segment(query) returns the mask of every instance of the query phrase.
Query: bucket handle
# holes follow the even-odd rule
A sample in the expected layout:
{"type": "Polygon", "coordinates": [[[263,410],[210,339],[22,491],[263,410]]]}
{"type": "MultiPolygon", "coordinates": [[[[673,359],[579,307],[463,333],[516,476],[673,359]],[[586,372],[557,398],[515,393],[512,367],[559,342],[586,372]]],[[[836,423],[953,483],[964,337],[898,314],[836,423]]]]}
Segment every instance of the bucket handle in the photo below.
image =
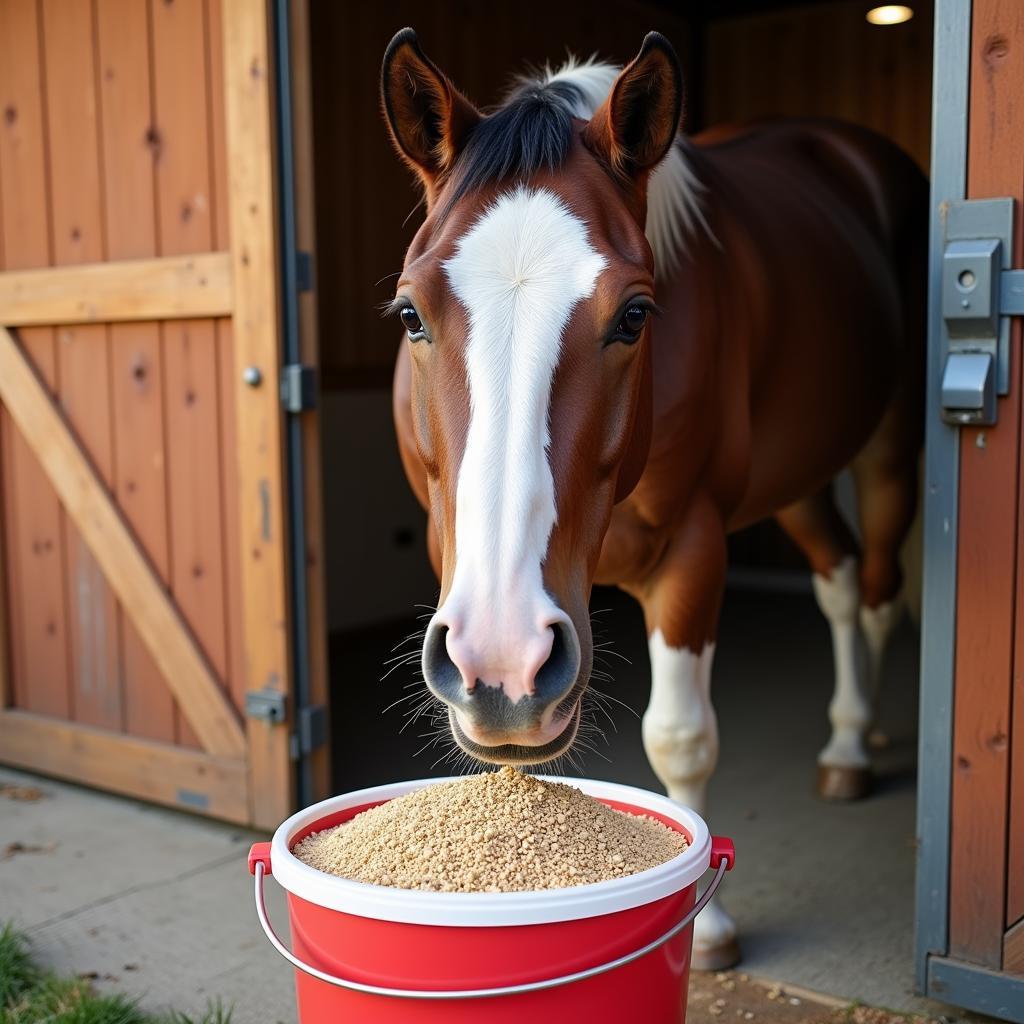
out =
{"type": "Polygon", "coordinates": [[[254,887],[256,911],[265,934],[277,951],[296,968],[319,980],[335,986],[372,995],[419,1000],[456,1000],[517,995],[554,988],[595,977],[631,963],[660,947],[689,926],[714,895],[727,870],[731,870],[736,858],[731,840],[714,836],[710,867],[716,867],[716,874],[699,900],[685,917],[659,937],[637,950],[593,967],[548,979],[498,987],[460,990],[417,990],[379,986],[331,975],[301,960],[286,947],[274,930],[266,908],[264,885],[268,858],[250,855],[250,866],[255,876],[254,887]]]}

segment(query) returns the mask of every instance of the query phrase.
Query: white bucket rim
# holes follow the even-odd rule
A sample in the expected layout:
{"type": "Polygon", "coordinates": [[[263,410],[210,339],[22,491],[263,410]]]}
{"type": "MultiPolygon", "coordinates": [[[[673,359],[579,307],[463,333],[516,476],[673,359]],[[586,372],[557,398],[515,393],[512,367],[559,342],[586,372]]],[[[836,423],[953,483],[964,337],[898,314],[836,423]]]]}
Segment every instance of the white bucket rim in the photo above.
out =
{"type": "Polygon", "coordinates": [[[615,801],[661,814],[677,822],[692,838],[686,850],[663,864],[623,878],[566,888],[504,893],[466,893],[428,892],[380,886],[332,876],[306,865],[291,853],[292,837],[316,821],[354,806],[390,800],[431,785],[454,781],[459,777],[412,780],[354,791],[314,804],[290,817],[275,832],[271,846],[271,871],[278,883],[292,895],[321,907],[362,917],[399,923],[456,927],[492,927],[545,924],[596,917],[640,907],[683,890],[697,882],[710,865],[712,840],[705,822],[694,811],[665,796],[631,786],[597,780],[538,775],[542,780],[570,785],[595,798],[615,801]]]}

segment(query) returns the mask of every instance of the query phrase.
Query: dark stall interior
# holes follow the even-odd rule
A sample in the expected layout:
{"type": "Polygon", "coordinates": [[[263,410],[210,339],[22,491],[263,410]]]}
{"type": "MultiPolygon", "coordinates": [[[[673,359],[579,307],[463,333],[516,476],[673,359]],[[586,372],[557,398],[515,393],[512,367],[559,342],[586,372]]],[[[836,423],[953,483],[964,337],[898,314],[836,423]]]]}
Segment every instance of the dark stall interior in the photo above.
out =
{"type": "MultiPolygon", "coordinates": [[[[378,107],[378,72],[383,50],[396,29],[411,23],[431,57],[479,105],[494,103],[517,71],[562,60],[567,51],[625,62],[634,55],[646,31],[656,27],[676,44],[687,76],[686,131],[751,117],[801,115],[840,117],[864,124],[893,137],[927,170],[931,103],[931,9],[916,2],[912,21],[882,28],[866,22],[867,3],[846,1],[789,5],[747,2],[645,3],[638,0],[556,4],[538,2],[345,4],[311,0],[318,290],[323,398],[321,417],[332,695],[334,788],[338,791],[400,779],[450,773],[447,741],[414,714],[421,686],[416,671],[417,634],[438,592],[425,550],[425,518],[406,485],[395,446],[388,390],[400,331],[379,316],[420,216],[411,177],[392,151],[378,107]]],[[[812,794],[816,754],[827,736],[832,667],[828,627],[815,606],[803,561],[773,524],[761,524],[730,539],[731,570],[716,658],[713,692],[721,733],[722,752],[710,794],[712,829],[734,835],[749,864],[728,901],[741,925],[747,968],[840,994],[912,1008],[909,953],[912,916],[917,632],[909,621],[900,629],[888,667],[881,721],[890,743],[878,753],[875,794],[855,806],[823,805],[812,794]],[[844,966],[844,951],[870,941],[878,948],[874,974],[844,966]],[[865,912],[853,895],[861,885],[885,903],[865,912]],[[836,887],[823,863],[848,872],[849,886],[836,887]],[[809,851],[798,839],[809,831],[822,841],[809,851]],[[892,856],[882,859],[877,843],[896,844],[892,856]]],[[[585,774],[659,788],[641,747],[640,721],[649,688],[647,642],[638,605],[616,590],[598,588],[591,599],[598,627],[612,644],[610,694],[621,702],[603,725],[608,744],[581,759],[585,774]]],[[[916,556],[909,544],[909,598],[913,607],[916,556]]],[[[843,477],[836,483],[844,507],[850,505],[850,485],[843,477]]]]}

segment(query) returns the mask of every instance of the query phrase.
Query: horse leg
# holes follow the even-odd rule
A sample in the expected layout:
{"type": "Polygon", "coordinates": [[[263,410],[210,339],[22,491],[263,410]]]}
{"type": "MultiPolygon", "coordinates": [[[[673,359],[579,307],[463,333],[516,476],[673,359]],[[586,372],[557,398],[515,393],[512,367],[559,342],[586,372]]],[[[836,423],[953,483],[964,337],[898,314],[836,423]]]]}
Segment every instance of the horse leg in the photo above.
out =
{"type": "MultiPolygon", "coordinates": [[[[653,769],[672,798],[705,815],[707,785],[718,758],[718,735],[716,718],[710,697],[710,681],[715,635],[725,575],[726,557],[725,534],[721,519],[709,500],[695,500],[683,525],[654,575],[638,590],[648,629],[652,676],[651,698],[642,722],[643,744],[653,769]]],[[[697,917],[694,928],[692,964],[696,970],[719,970],[733,965],[740,959],[735,925],[716,898],[697,917]]]]}
{"type": "Polygon", "coordinates": [[[870,738],[873,746],[884,746],[888,740],[876,725],[885,652],[888,642],[904,611],[902,596],[902,573],[899,560],[900,551],[913,522],[918,498],[917,478],[918,468],[916,445],[911,438],[908,444],[900,444],[901,433],[893,430],[890,422],[884,421],[878,433],[852,464],[864,550],[860,574],[861,597],[860,623],[868,654],[868,672],[873,713],[870,738]]]}
{"type": "Polygon", "coordinates": [[[870,785],[869,758],[865,737],[872,717],[858,621],[860,594],[856,542],[837,511],[830,487],[777,512],[776,518],[782,527],[804,552],[812,567],[814,591],[819,607],[829,622],[832,636],[835,679],[833,697],[828,710],[833,734],[819,755],[817,789],[821,797],[834,800],[858,799],[866,794],[870,785]]]}

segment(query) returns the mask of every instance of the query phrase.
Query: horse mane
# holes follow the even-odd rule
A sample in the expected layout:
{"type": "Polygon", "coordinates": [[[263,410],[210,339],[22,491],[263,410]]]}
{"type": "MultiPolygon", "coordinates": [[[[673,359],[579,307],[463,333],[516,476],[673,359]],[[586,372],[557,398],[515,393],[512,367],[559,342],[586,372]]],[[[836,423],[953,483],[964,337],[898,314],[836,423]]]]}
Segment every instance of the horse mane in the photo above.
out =
{"type": "MultiPolygon", "coordinates": [[[[562,65],[519,78],[505,100],[475,127],[453,169],[452,182],[441,217],[460,199],[485,184],[503,181],[524,180],[542,170],[557,170],[565,161],[572,140],[572,119],[589,120],[608,94],[621,68],[592,58],[582,62],[571,55],[562,65]]],[[[709,231],[700,203],[704,187],[687,158],[687,142],[681,135],[651,177],[648,189],[648,212],[645,230],[653,251],[658,275],[663,276],[675,271],[699,225],[709,231]]]]}

